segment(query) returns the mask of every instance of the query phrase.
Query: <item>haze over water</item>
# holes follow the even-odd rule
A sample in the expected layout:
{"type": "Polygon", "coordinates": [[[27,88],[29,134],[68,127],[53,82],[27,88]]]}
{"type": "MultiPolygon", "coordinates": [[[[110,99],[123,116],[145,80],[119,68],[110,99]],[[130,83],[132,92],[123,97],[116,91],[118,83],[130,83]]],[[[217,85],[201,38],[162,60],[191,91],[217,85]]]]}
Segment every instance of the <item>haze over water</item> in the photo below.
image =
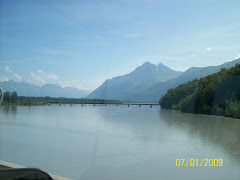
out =
{"type": "Polygon", "coordinates": [[[29,167],[35,167],[40,168],[50,173],[83,180],[145,180],[168,179],[172,180],[179,179],[205,179],[240,180],[240,121],[237,119],[204,115],[185,114],[178,111],[170,110],[161,110],[159,106],[153,106],[153,108],[146,106],[139,107],[122,105],[117,107],[113,105],[101,106],[61,105],[63,106],[52,105],[48,106],[4,106],[0,107],[0,159],[6,161],[29,167]],[[176,167],[176,159],[182,159],[187,158],[199,159],[200,162],[202,158],[215,159],[223,159],[223,167],[176,167]]]}

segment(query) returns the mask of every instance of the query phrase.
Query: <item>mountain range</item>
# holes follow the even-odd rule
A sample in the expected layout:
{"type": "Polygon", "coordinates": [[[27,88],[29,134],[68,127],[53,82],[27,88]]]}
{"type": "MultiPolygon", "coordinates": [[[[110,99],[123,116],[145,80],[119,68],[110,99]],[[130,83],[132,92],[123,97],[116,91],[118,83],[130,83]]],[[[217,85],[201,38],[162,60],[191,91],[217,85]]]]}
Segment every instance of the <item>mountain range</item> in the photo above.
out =
{"type": "Polygon", "coordinates": [[[177,87],[181,84],[185,83],[194,79],[199,79],[208,75],[218,72],[223,68],[229,68],[235,66],[235,64],[240,63],[240,58],[235,60],[222,64],[218,66],[198,67],[192,67],[188,69],[184,72],[174,70],[160,63],[156,65],[146,62],[128,74],[121,76],[116,77],[107,80],[100,86],[92,92],[84,90],[80,90],[76,88],[72,88],[68,87],[63,88],[56,84],[46,84],[42,86],[39,86],[25,82],[16,82],[12,80],[0,82],[0,86],[4,92],[8,91],[12,92],[15,91],[21,96],[46,96],[57,97],[78,98],[85,97],[91,99],[100,99],[117,100],[137,102],[157,102],[169,89],[177,87]]]}
{"type": "Polygon", "coordinates": [[[185,83],[194,79],[198,79],[217,72],[224,68],[229,68],[235,66],[235,64],[240,63],[240,58],[232,61],[222,64],[218,66],[198,67],[192,67],[184,72],[175,71],[167,67],[160,63],[159,65],[155,65],[148,62],[137,68],[132,72],[126,75],[115,77],[109,80],[107,80],[99,87],[87,96],[87,98],[106,99],[111,99],[127,101],[140,102],[158,102],[162,95],[166,93],[168,89],[174,88],[181,84],[185,83]]]}
{"type": "Polygon", "coordinates": [[[130,100],[130,97],[134,94],[138,94],[146,90],[150,87],[160,82],[163,82],[177,77],[182,74],[182,72],[173,70],[168,67],[161,64],[155,65],[148,62],[146,62],[141,66],[137,67],[134,71],[126,75],[115,77],[111,79],[106,80],[103,84],[91,93],[87,98],[96,98],[107,99],[126,100],[130,100]]]}
{"type": "Polygon", "coordinates": [[[2,88],[4,92],[8,91],[11,92],[15,91],[17,92],[19,96],[29,96],[42,97],[46,96],[57,97],[79,98],[87,96],[90,92],[91,91],[82,90],[76,89],[78,88],[73,88],[67,87],[63,88],[56,84],[46,84],[42,86],[39,86],[25,82],[24,81],[19,83],[12,80],[8,80],[10,81],[0,82],[0,87],[2,88]]]}

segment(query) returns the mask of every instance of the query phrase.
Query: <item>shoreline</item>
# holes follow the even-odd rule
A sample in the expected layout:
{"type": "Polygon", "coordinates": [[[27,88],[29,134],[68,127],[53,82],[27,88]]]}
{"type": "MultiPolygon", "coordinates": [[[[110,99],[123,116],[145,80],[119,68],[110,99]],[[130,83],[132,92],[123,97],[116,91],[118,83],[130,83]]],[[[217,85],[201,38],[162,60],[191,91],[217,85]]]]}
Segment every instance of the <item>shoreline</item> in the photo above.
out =
{"type": "Polygon", "coordinates": [[[228,116],[224,116],[213,114],[209,114],[197,113],[183,112],[181,110],[168,108],[160,108],[163,110],[170,110],[179,111],[181,113],[188,114],[199,115],[203,115],[217,117],[231,118],[232,119],[240,120],[240,118],[236,117],[228,116]]]}

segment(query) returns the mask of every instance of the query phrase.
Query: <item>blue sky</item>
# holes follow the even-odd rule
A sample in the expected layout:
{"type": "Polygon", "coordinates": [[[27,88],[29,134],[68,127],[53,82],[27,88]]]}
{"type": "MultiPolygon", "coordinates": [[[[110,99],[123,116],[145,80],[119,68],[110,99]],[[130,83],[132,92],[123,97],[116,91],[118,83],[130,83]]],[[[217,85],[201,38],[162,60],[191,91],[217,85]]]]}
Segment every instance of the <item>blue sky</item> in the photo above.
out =
{"type": "Polygon", "coordinates": [[[82,89],[93,90],[100,85],[107,79],[131,72],[137,67],[148,61],[154,64],[162,63],[173,69],[183,71],[193,66],[198,67],[217,65],[233,60],[240,55],[240,0],[159,0],[111,0],[93,1],[81,0],[77,1],[69,0],[39,0],[27,1],[21,0],[17,1],[1,0],[0,31],[0,81],[12,79],[19,82],[23,81],[40,85],[48,83],[55,83],[64,87],[68,86],[82,89]]]}

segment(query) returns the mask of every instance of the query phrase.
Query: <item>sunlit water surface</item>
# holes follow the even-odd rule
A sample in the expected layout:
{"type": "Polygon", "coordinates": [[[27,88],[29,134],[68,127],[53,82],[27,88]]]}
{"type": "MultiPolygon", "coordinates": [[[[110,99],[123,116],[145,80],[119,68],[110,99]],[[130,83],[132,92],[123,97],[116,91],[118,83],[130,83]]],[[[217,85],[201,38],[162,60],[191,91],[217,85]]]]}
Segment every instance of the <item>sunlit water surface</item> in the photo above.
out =
{"type": "Polygon", "coordinates": [[[0,107],[0,159],[6,161],[28,167],[38,167],[50,173],[83,180],[185,180],[202,179],[217,180],[240,180],[240,120],[222,117],[202,115],[185,114],[174,110],[160,110],[159,105],[152,108],[145,106],[140,107],[136,106],[101,106],[61,105],[51,105],[49,106],[4,106],[0,107]],[[176,160],[178,159],[190,158],[202,160],[202,158],[217,159],[223,159],[223,167],[176,167],[176,160]]]}

